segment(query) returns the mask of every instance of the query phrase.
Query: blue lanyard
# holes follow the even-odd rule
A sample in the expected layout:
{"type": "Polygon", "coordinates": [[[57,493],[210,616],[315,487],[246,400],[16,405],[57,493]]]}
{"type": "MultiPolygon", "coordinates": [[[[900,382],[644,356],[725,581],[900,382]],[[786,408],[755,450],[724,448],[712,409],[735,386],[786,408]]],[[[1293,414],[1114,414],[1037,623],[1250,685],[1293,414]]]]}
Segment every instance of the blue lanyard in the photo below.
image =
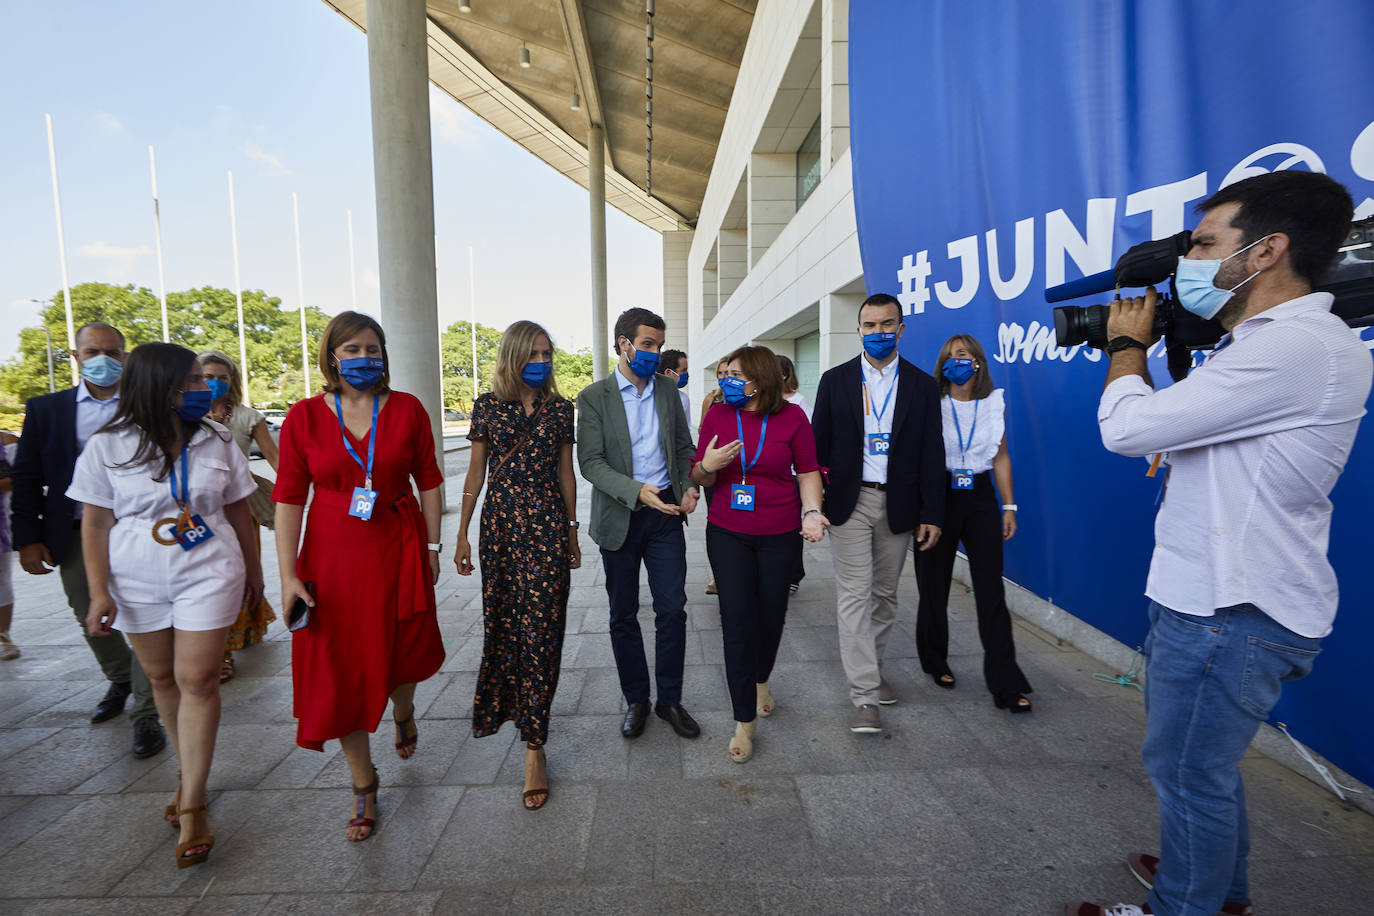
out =
{"type": "Polygon", "coordinates": [[[377,419],[379,407],[379,396],[374,394],[372,413],[372,424],[369,432],[368,455],[365,465],[349,439],[342,418],[342,409],[340,395],[336,392],[334,396],[337,412],[336,417],[338,421],[344,446],[355,462],[365,470],[365,487],[370,490],[374,455],[377,436],[377,419]]]}
{"type": "MultiPolygon", "coordinates": [[[[959,444],[961,464],[967,465],[965,454],[966,446],[962,434],[957,406],[957,402],[951,396],[950,404],[959,444]]],[[[979,404],[981,399],[974,399],[974,416],[967,445],[972,446],[975,433],[979,404]]]]}
{"type": "MultiPolygon", "coordinates": [[[[882,419],[896,387],[896,378],[894,374],[893,381],[882,403],[881,407],[878,407],[875,400],[870,396],[869,401],[873,407],[876,425],[881,433],[881,427],[882,419]]],[[[868,390],[866,381],[864,385],[866,391],[868,390]]]]}
{"type": "Polygon", "coordinates": [[[177,478],[175,463],[169,470],[169,483],[172,497],[178,506],[185,512],[189,509],[189,482],[188,457],[188,444],[184,443],[181,452],[180,460],[181,466],[181,491],[178,497],[177,478]]]}
{"type": "Polygon", "coordinates": [[[736,414],[738,438],[741,444],[740,456],[741,466],[741,482],[746,482],[748,470],[757,463],[761,455],[765,439],[768,422],[768,414],[764,415],[755,455],[752,461],[746,460],[747,452],[744,446],[744,436],[742,426],[741,409],[737,408],[736,414]]]}

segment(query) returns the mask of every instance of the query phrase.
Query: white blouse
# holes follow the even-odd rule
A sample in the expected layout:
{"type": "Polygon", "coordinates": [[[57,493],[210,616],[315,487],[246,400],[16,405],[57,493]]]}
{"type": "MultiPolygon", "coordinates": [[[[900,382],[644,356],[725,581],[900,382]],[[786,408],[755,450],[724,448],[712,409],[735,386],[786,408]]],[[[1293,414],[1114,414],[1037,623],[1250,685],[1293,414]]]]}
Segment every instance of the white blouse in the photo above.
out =
{"type": "Polygon", "coordinates": [[[995,389],[989,396],[979,401],[957,401],[946,395],[941,402],[943,432],[947,470],[968,469],[975,473],[991,470],[1004,434],[1004,389],[995,389]],[[961,429],[964,447],[961,455],[959,433],[961,429]],[[954,413],[957,409],[959,426],[956,430],[954,413]]]}
{"type": "MultiPolygon", "coordinates": [[[[138,431],[132,427],[116,431],[103,431],[93,435],[78,459],[67,496],[73,500],[111,509],[116,518],[155,520],[176,515],[179,511],[173,498],[169,480],[153,480],[161,465],[160,457],[150,464],[117,467],[133,456],[137,448],[138,431]]],[[[189,478],[189,500],[192,511],[208,519],[221,514],[224,506],[246,497],[258,488],[250,473],[246,459],[222,425],[206,421],[192,438],[188,452],[189,478]]],[[[181,470],[179,460],[176,465],[179,487],[181,470]]]]}

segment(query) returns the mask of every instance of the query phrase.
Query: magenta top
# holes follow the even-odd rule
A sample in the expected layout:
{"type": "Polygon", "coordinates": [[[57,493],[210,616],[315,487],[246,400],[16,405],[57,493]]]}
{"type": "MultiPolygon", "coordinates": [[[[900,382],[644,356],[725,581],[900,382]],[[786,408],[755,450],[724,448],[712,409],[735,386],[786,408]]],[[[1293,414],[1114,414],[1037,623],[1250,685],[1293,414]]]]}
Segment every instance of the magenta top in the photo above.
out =
{"type": "Polygon", "coordinates": [[[815,442],[810,423],[801,407],[787,402],[778,413],[769,416],[763,449],[755,463],[763,417],[749,410],[739,411],[724,404],[716,404],[708,411],[699,431],[696,460],[700,461],[713,436],[718,437],[716,448],[740,439],[736,418],[738,413],[743,430],[743,448],[741,454],[717,474],[708,511],[708,522],[737,533],[762,535],[781,534],[798,530],[801,525],[801,503],[794,475],[818,470],[815,442]],[[741,482],[742,460],[746,456],[751,465],[744,483],[755,486],[755,510],[749,511],[733,508],[730,502],[730,486],[741,482]]]}

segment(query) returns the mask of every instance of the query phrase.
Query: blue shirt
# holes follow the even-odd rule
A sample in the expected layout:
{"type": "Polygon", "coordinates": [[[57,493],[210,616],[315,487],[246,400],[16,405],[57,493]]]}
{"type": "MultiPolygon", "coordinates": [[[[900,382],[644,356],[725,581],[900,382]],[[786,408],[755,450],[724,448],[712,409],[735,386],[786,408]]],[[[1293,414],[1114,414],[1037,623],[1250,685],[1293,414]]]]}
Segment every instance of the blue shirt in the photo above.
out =
{"type": "Polygon", "coordinates": [[[670,487],[671,479],[661,441],[654,393],[655,379],[649,378],[642,395],[638,393],[633,382],[626,378],[618,366],[615,373],[621,396],[631,437],[634,480],[664,489],[670,487]]]}

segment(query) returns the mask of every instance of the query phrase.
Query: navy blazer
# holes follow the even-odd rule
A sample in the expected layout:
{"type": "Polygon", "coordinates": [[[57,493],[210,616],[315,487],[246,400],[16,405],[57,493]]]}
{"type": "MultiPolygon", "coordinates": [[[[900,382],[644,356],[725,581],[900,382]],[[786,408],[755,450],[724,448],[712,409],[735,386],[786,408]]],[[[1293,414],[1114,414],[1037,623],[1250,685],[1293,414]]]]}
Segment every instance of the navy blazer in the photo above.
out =
{"type": "MultiPolygon", "coordinates": [[[[898,377],[889,448],[886,498],[889,527],[894,534],[912,530],[919,524],[943,525],[947,484],[939,389],[934,378],[905,359],[898,356],[898,377]]],[[[819,464],[828,471],[822,509],[832,524],[845,524],[857,503],[863,471],[864,436],[861,355],[825,372],[820,380],[812,420],[819,464]]]]}
{"type": "Polygon", "coordinates": [[[17,550],[39,542],[46,545],[56,563],[61,563],[65,557],[73,531],[77,505],[64,495],[72,479],[78,454],[76,430],[76,400],[77,388],[72,388],[33,398],[27,402],[25,419],[12,472],[11,517],[13,542],[17,550]]]}

